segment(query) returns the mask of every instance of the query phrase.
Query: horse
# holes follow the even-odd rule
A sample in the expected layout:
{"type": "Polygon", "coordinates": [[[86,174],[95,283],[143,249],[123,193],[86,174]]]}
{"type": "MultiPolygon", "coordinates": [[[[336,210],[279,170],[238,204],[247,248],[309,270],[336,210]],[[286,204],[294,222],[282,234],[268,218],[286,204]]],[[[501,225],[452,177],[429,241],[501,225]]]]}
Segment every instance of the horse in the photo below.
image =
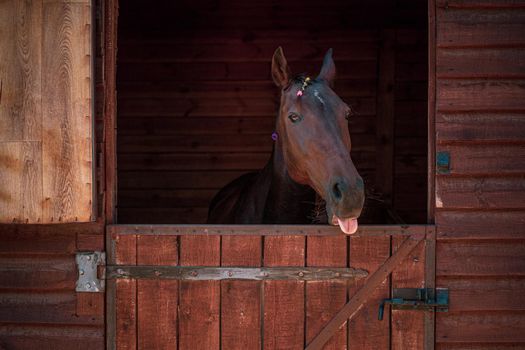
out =
{"type": "Polygon", "coordinates": [[[338,226],[346,234],[356,233],[358,226],[358,218],[362,211],[365,198],[364,183],[350,157],[351,141],[347,120],[352,116],[352,109],[334,92],[333,87],[336,71],[331,48],[326,52],[320,72],[316,78],[300,75],[293,77],[281,47],[275,50],[272,60],[271,69],[273,81],[281,90],[280,105],[276,122],[275,131],[272,135],[274,144],[271,156],[264,168],[259,171],[246,174],[232,181],[218,192],[210,203],[207,223],[212,224],[310,224],[320,198],[324,201],[325,211],[323,222],[338,226]]]}

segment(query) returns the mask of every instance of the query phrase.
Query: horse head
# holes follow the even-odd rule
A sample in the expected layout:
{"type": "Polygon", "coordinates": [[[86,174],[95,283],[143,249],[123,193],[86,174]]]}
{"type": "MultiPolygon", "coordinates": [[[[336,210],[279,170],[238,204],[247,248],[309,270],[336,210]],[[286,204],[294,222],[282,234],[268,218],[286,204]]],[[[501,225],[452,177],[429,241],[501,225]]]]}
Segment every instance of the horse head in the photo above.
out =
{"type": "Polygon", "coordinates": [[[282,152],[285,167],[288,174],[295,182],[312,187],[325,201],[329,222],[340,226],[343,232],[350,234],[357,231],[357,219],[360,215],[364,205],[364,183],[350,157],[351,141],[347,120],[351,117],[351,109],[332,89],[336,71],[331,49],[326,53],[320,73],[315,79],[305,76],[292,77],[288,64],[280,46],[275,52],[272,61],[272,77],[277,86],[281,88],[281,101],[276,126],[276,141],[282,152]]]}

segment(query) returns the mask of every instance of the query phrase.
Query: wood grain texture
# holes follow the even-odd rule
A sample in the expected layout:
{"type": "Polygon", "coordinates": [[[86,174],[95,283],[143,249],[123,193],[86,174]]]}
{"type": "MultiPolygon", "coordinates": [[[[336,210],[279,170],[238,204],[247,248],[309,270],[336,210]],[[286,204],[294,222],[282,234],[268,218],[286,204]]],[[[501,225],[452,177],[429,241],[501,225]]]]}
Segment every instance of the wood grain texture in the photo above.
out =
{"type": "MultiPolygon", "coordinates": [[[[261,333],[262,306],[261,301],[261,283],[254,281],[221,281],[221,349],[260,349],[262,344],[261,333]]],[[[221,244],[221,266],[249,266],[254,267],[261,266],[262,260],[262,237],[223,236],[221,244]]]]}
{"type": "Polygon", "coordinates": [[[41,98],[42,94],[41,79],[42,3],[41,1],[28,2],[20,1],[3,1],[0,7],[0,32],[3,38],[0,45],[0,142],[11,141],[42,141],[42,111],[41,98]]]}
{"type": "MultiPolygon", "coordinates": [[[[306,317],[305,322],[306,342],[309,343],[320,331],[326,324],[344,305],[346,301],[347,291],[347,282],[312,281],[306,283],[306,317]]],[[[306,265],[314,267],[344,267],[347,263],[347,237],[342,235],[333,237],[307,237],[306,265]]],[[[347,328],[345,323],[322,349],[346,349],[347,345],[347,328]]]]}
{"type": "Polygon", "coordinates": [[[40,223],[43,221],[41,205],[43,201],[42,192],[42,146],[40,142],[28,141],[21,141],[19,142],[0,142],[0,183],[2,183],[0,190],[0,222],[9,223],[40,223]]]}
{"type": "MultiPolygon", "coordinates": [[[[190,281],[180,283],[179,298],[179,349],[220,349],[220,281],[190,281]]],[[[180,266],[220,266],[220,237],[180,237],[180,266]]]]}
{"type": "Polygon", "coordinates": [[[91,81],[91,8],[85,4],[75,3],[44,3],[43,8],[44,23],[42,39],[42,90],[46,92],[42,98],[43,127],[42,140],[43,186],[44,201],[43,216],[45,222],[91,221],[93,205],[93,177],[92,140],[91,81]]]}
{"type": "MultiPolygon", "coordinates": [[[[372,348],[383,349],[390,349],[390,336],[391,328],[389,320],[390,309],[385,309],[384,321],[377,320],[377,307],[382,300],[389,297],[390,293],[390,278],[388,278],[373,291],[368,303],[360,312],[356,317],[349,321],[348,326],[348,344],[350,349],[363,350],[372,348]]],[[[363,237],[359,238],[351,238],[349,248],[349,265],[355,268],[365,269],[369,272],[369,276],[375,272],[384,262],[390,255],[390,249],[391,241],[389,237],[382,237],[368,238],[363,237]]],[[[366,284],[366,279],[353,281],[349,287],[348,297],[351,298],[366,284]]]]}
{"type": "Polygon", "coordinates": [[[525,244],[521,241],[501,241],[480,240],[476,241],[460,241],[442,242],[437,245],[437,257],[438,261],[436,270],[437,276],[461,276],[468,277],[476,276],[480,277],[499,276],[521,276],[525,275],[525,244]]]}
{"type": "MultiPolygon", "coordinates": [[[[178,290],[179,286],[177,281],[143,280],[137,282],[137,332],[139,349],[172,349],[177,347],[178,290]]],[[[176,236],[142,236],[137,238],[137,265],[163,265],[174,266],[178,264],[178,244],[176,236]]]]}
{"type": "MultiPolygon", "coordinates": [[[[125,280],[119,280],[115,282],[115,298],[114,302],[115,314],[115,334],[114,336],[116,349],[137,350],[137,280],[127,279],[125,280]]],[[[135,265],[137,261],[137,237],[133,235],[129,236],[119,236],[113,235],[114,246],[109,248],[112,249],[111,258],[115,264],[124,264],[135,265]]]]}
{"type": "MultiPolygon", "coordinates": [[[[391,310],[391,349],[424,349],[425,340],[424,323],[425,312],[410,310],[391,310]]],[[[412,250],[392,273],[392,288],[425,288],[425,242],[423,241],[412,250]]],[[[398,237],[392,238],[393,254],[402,241],[398,237]]]]}
{"type": "MultiPolygon", "coordinates": [[[[264,285],[263,332],[263,349],[300,349],[304,348],[305,282],[275,281],[265,281],[264,285]]],[[[283,237],[264,237],[264,266],[304,266],[305,260],[305,238],[296,236],[287,236],[283,237]]]]}
{"type": "Polygon", "coordinates": [[[450,240],[457,239],[493,239],[497,240],[520,239],[525,238],[525,213],[522,211],[485,211],[447,211],[443,210],[436,213],[437,234],[437,238],[450,240]],[[460,221],[461,225],[457,225],[460,221]]]}

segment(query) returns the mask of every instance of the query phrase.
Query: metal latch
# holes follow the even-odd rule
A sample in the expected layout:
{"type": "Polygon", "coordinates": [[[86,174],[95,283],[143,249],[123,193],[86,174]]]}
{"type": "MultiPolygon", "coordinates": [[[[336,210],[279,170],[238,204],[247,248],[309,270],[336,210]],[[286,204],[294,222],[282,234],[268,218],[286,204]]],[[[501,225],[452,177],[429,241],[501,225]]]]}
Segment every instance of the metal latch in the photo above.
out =
{"type": "Polygon", "coordinates": [[[76,261],[78,269],[78,279],[76,285],[76,292],[103,292],[105,287],[105,276],[101,276],[99,280],[98,271],[98,266],[100,265],[105,266],[105,252],[94,251],[96,252],[80,252],[76,254],[76,261]]]}
{"type": "Polygon", "coordinates": [[[447,312],[449,303],[449,293],[448,288],[438,288],[434,289],[430,288],[402,288],[393,290],[393,298],[383,300],[379,307],[378,319],[383,320],[384,309],[386,304],[390,304],[392,309],[417,310],[447,312]]]}

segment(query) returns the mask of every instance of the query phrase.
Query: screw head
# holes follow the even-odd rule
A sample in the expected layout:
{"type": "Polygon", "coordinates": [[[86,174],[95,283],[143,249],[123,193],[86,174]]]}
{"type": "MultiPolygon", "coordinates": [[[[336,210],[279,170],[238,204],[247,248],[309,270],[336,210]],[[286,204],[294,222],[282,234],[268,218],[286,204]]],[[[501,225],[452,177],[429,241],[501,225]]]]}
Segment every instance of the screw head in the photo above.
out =
{"type": "Polygon", "coordinates": [[[232,277],[233,276],[233,272],[231,271],[229,271],[228,274],[229,277],[232,277]]]}
{"type": "Polygon", "coordinates": [[[79,274],[82,275],[84,275],[85,271],[84,273],[84,270],[80,269],[82,270],[79,270],[79,274]]]}
{"type": "Polygon", "coordinates": [[[86,285],[85,285],[87,289],[91,289],[91,284],[90,283],[86,283],[86,285]]]}
{"type": "Polygon", "coordinates": [[[91,256],[88,255],[86,258],[89,262],[91,260],[91,256]]]}
{"type": "Polygon", "coordinates": [[[305,276],[304,275],[304,274],[302,271],[297,274],[301,277],[305,276]]]}

